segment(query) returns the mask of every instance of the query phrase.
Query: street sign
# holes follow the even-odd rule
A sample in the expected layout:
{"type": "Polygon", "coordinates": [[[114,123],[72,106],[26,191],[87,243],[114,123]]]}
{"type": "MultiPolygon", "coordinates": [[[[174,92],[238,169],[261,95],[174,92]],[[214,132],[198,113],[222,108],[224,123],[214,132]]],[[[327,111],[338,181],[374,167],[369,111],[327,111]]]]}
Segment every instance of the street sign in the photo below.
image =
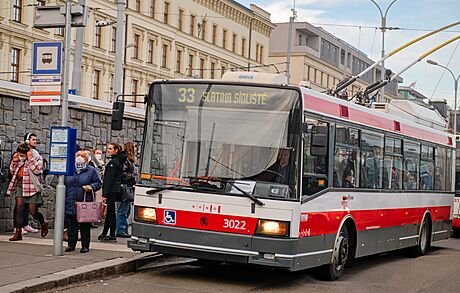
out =
{"type": "MultiPolygon", "coordinates": [[[[35,10],[35,14],[34,25],[35,28],[50,28],[65,27],[65,6],[37,6],[35,10]]],[[[88,14],[88,6],[86,5],[77,4],[71,6],[71,27],[85,27],[87,22],[88,14]]]]}
{"type": "Polygon", "coordinates": [[[33,106],[60,106],[61,95],[62,51],[62,42],[35,42],[33,46],[32,75],[31,82],[30,105],[33,106]]]}
{"type": "Polygon", "coordinates": [[[62,53],[62,42],[35,42],[33,45],[33,52],[32,75],[61,75],[62,53]]]}
{"type": "Polygon", "coordinates": [[[50,148],[49,161],[49,174],[58,175],[73,175],[75,168],[76,137],[77,130],[72,128],[66,127],[59,127],[51,127],[50,134],[50,148]]]}

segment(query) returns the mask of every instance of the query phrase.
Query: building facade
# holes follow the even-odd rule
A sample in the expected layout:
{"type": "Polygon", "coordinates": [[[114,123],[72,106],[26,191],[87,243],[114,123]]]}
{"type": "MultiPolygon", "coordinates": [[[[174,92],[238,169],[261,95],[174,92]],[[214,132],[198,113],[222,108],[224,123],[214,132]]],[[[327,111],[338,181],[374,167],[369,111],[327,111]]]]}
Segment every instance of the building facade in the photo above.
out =
{"type": "MultiPolygon", "coordinates": [[[[341,79],[347,76],[356,75],[374,63],[364,53],[342,40],[329,33],[320,27],[316,27],[306,22],[292,22],[291,43],[290,82],[296,84],[302,83],[309,84],[312,89],[320,91],[326,91],[333,88],[341,79]]],[[[286,69],[286,64],[289,29],[289,23],[278,23],[270,37],[269,63],[278,64],[278,70],[282,71],[286,69]]],[[[380,79],[381,66],[378,66],[363,76],[352,85],[347,88],[349,96],[353,95],[360,89],[380,79]]],[[[397,98],[397,94],[398,82],[402,82],[402,78],[397,78],[385,87],[385,101],[397,98]]]]}
{"type": "MultiPolygon", "coordinates": [[[[275,26],[270,21],[270,14],[253,4],[248,8],[230,0],[126,0],[124,66],[124,75],[122,89],[125,94],[143,94],[154,79],[191,77],[206,78],[220,78],[225,71],[251,67],[262,68],[268,58],[269,35],[275,26]]],[[[37,41],[63,40],[65,31],[61,28],[49,29],[33,29],[35,10],[34,5],[63,5],[66,1],[46,0],[42,1],[22,0],[4,0],[0,14],[0,80],[29,85],[32,54],[32,42],[37,41]]],[[[88,98],[106,101],[111,101],[113,93],[115,48],[116,44],[116,17],[117,11],[116,0],[86,0],[89,11],[88,23],[84,30],[81,91],[77,94],[88,98]],[[112,25],[100,26],[101,23],[112,25]]],[[[73,56],[77,29],[72,29],[72,53],[71,72],[73,72],[73,56]]]]}

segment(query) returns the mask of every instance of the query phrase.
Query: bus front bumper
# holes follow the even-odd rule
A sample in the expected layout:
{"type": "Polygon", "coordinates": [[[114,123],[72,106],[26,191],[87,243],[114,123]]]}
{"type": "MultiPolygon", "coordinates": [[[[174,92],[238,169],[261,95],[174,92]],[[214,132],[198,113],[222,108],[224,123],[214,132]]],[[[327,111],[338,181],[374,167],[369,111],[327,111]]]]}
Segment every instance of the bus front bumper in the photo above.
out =
{"type": "MultiPolygon", "coordinates": [[[[326,250],[321,253],[297,253],[297,248],[299,244],[299,239],[262,237],[260,236],[235,234],[198,230],[180,228],[139,223],[133,223],[133,235],[128,242],[128,247],[136,251],[143,251],[148,252],[152,251],[180,256],[214,260],[276,267],[293,271],[316,266],[326,263],[330,260],[330,251],[326,250]]],[[[315,239],[310,239],[311,248],[314,249],[315,239]]],[[[317,239],[319,243],[324,244],[323,239],[317,239]]]]}

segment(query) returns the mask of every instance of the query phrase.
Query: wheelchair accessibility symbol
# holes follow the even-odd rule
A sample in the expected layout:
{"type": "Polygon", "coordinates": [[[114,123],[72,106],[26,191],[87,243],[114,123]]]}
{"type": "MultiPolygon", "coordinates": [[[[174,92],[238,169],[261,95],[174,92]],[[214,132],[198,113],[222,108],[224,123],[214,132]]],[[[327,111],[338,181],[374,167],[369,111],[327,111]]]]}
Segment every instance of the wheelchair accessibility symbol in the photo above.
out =
{"type": "Polygon", "coordinates": [[[168,210],[164,210],[164,224],[175,225],[176,223],[176,211],[168,210]]]}

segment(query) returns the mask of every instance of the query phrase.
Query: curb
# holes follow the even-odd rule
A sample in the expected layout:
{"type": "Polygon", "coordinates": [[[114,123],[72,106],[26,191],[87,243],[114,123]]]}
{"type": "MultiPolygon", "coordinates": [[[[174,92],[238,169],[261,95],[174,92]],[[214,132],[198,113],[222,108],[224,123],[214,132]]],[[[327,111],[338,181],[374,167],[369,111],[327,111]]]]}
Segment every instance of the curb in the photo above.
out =
{"type": "Polygon", "coordinates": [[[49,290],[58,287],[65,286],[71,284],[103,277],[117,275],[132,272],[150,262],[155,258],[162,255],[158,253],[143,253],[130,258],[118,258],[109,260],[72,269],[54,273],[36,278],[15,283],[10,284],[0,287],[0,292],[16,292],[25,293],[49,290]]]}

